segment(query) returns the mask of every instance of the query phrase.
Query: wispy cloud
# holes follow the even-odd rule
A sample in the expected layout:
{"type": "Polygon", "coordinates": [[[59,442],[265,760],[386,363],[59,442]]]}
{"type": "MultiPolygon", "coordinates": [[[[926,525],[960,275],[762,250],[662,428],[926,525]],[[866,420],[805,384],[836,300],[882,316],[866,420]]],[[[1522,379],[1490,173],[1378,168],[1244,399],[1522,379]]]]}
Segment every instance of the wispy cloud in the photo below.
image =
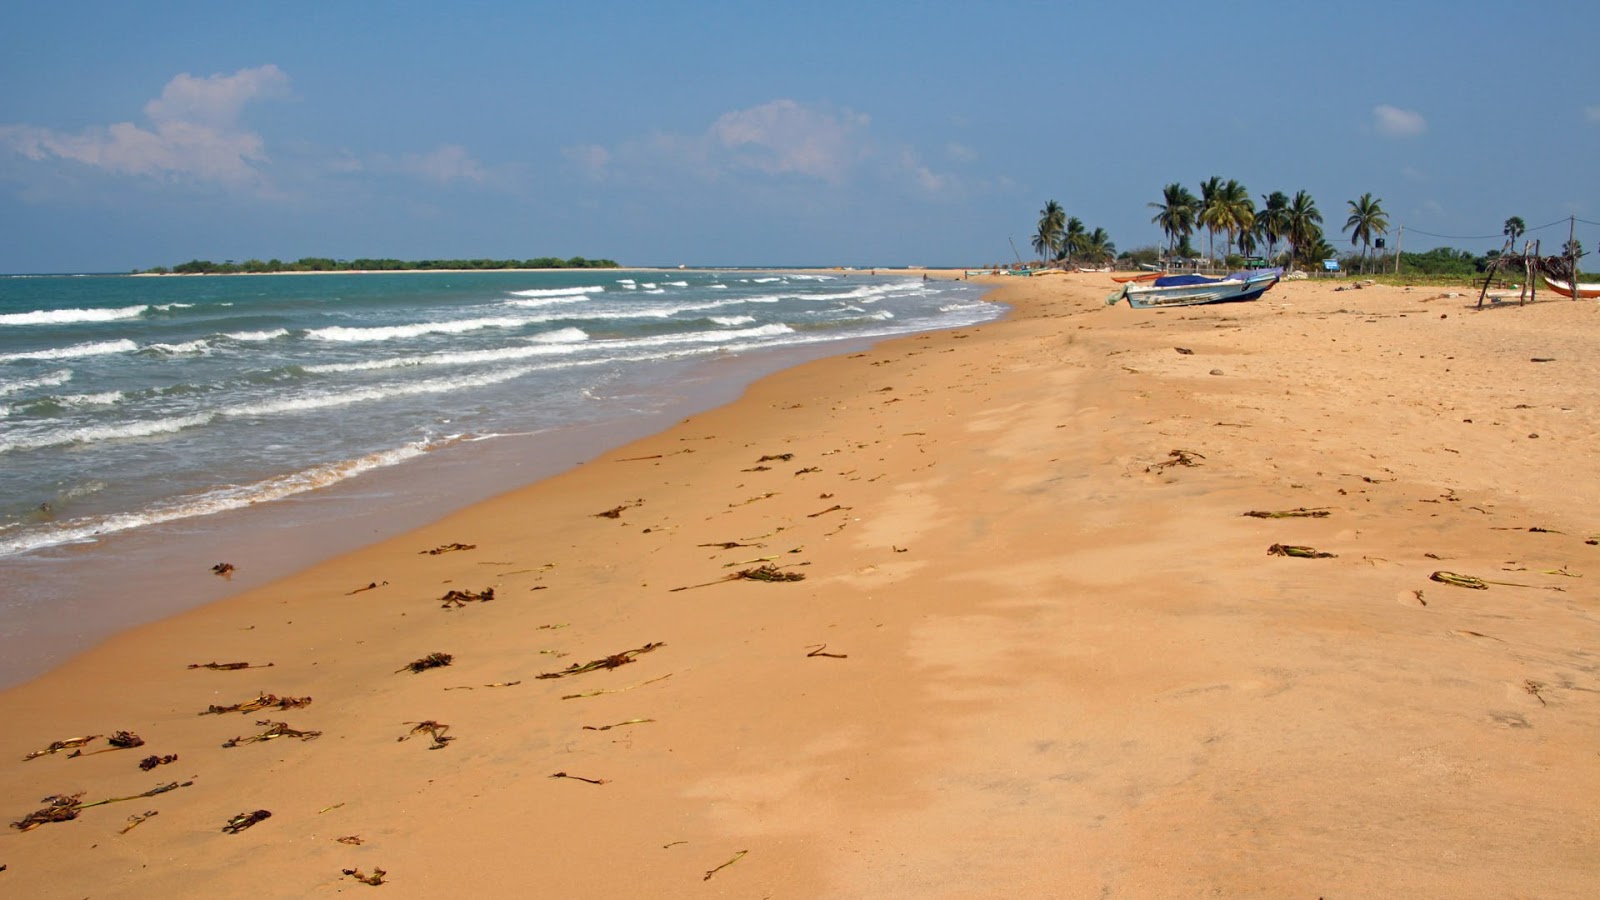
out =
{"type": "Polygon", "coordinates": [[[1372,109],[1374,126],[1381,135],[1393,137],[1415,137],[1424,134],[1427,129],[1427,122],[1420,113],[1384,104],[1380,104],[1372,109]]]}
{"type": "Polygon", "coordinates": [[[445,142],[430,152],[358,155],[344,150],[329,152],[293,140],[279,145],[287,157],[275,165],[263,136],[242,123],[251,103],[289,96],[290,77],[274,64],[265,65],[201,77],[185,73],[173,77],[143,108],[145,123],[121,122],[71,132],[24,124],[0,125],[0,151],[8,147],[29,162],[75,164],[115,176],[150,179],[170,183],[204,184],[248,192],[259,197],[316,196],[321,176],[397,177],[445,185],[486,182],[492,172],[463,146],[445,142]]]}
{"type": "Polygon", "coordinates": [[[722,114],[698,135],[660,132],[610,146],[578,145],[565,148],[563,153],[578,168],[596,180],[626,183],[667,183],[684,176],[712,182],[730,179],[758,179],[772,183],[789,182],[837,187],[865,177],[897,177],[931,191],[948,187],[951,180],[924,167],[910,149],[888,149],[871,132],[871,119],[867,114],[820,104],[806,104],[790,99],[777,99],[766,103],[722,114]]]}
{"type": "Polygon", "coordinates": [[[1600,105],[1591,105],[1584,108],[1584,114],[1586,121],[1593,123],[1600,123],[1600,105]]]}
{"type": "Polygon", "coordinates": [[[446,144],[427,154],[404,154],[397,157],[380,156],[373,159],[369,168],[375,171],[407,175],[440,184],[462,181],[481,183],[488,179],[488,170],[461,145],[446,144]]]}
{"type": "Polygon", "coordinates": [[[182,73],[167,84],[161,96],[144,106],[149,125],[121,122],[72,133],[27,125],[0,125],[0,141],[32,161],[67,160],[114,174],[241,184],[260,182],[259,166],[267,160],[262,137],[237,125],[240,112],[249,101],[286,94],[289,78],[272,64],[233,73],[200,78],[182,73]]]}

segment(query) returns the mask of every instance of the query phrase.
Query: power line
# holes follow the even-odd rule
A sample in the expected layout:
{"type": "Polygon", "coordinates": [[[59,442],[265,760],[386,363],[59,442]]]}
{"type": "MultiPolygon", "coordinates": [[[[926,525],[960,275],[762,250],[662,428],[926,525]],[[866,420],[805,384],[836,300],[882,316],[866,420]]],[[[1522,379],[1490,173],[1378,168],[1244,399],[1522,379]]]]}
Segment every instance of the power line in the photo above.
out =
{"type": "MultiPolygon", "coordinates": [[[[1451,235],[1437,234],[1410,226],[1406,226],[1406,230],[1413,233],[1439,238],[1455,240],[1498,240],[1504,237],[1504,233],[1472,236],[1464,235],[1451,235]]],[[[1550,223],[1526,229],[1524,233],[1529,233],[1542,230],[1562,224],[1567,223],[1559,219],[1550,223]]],[[[1583,219],[1575,219],[1577,221],[1592,225],[1600,225],[1583,219]]]]}

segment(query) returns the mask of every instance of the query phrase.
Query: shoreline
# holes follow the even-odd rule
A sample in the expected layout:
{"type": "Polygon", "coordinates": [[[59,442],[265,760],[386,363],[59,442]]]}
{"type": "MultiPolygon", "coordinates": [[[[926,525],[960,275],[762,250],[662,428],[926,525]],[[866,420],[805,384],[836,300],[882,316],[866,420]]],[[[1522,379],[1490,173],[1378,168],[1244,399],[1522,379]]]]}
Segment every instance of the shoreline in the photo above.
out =
{"type": "Polygon", "coordinates": [[[0,741],[0,789],[21,817],[36,794],[84,790],[88,801],[191,779],[182,790],[0,838],[1,877],[19,891],[300,895],[345,885],[340,868],[389,869],[393,891],[747,896],[1300,894],[1577,895],[1600,874],[1591,737],[1600,723],[1597,596],[1582,574],[1595,567],[1597,485],[1546,473],[1584,470],[1596,433],[1594,303],[1562,301],[1473,313],[1468,299],[1383,287],[1336,295],[1331,284],[1284,283],[1255,303],[1150,312],[1103,306],[1109,278],[1077,275],[1009,283],[987,297],[1013,308],[1000,322],[899,338],[768,375],[738,398],[576,468],[236,597],[133,630],[0,697],[12,728],[0,741]],[[53,739],[137,730],[145,749],[14,762],[53,739]],[[316,698],[306,708],[222,717],[194,713],[266,693],[316,698]],[[222,749],[260,714],[322,736],[222,749]],[[274,817],[236,837],[216,833],[230,815],[269,808],[274,817]],[[800,582],[724,580],[766,558],[800,582]],[[404,736],[421,719],[450,725],[443,749],[404,736]],[[1443,568],[1496,581],[1480,592],[1428,580],[1443,568]],[[434,651],[454,654],[452,666],[415,675],[394,669],[434,651]],[[539,677],[630,650],[619,670],[539,677]],[[490,588],[495,600],[440,610],[441,594],[490,588]],[[1270,558],[1271,543],[1314,546],[1332,559],[1270,558]],[[1241,511],[1304,508],[1330,516],[1255,520],[1241,511]],[[190,672],[185,665],[240,660],[272,668],[190,672]],[[144,752],[180,757],[144,776],[131,764],[144,752]],[[117,831],[146,806],[162,814],[125,835],[117,831]],[[508,870],[532,846],[537,865],[508,870]]]}
{"type": "Polygon", "coordinates": [[[28,681],[125,630],[244,593],[296,571],[420,527],[440,517],[581,466],[608,451],[668,427],[673,420],[733,401],[752,381],[812,360],[859,351],[874,342],[865,339],[774,349],[727,359],[711,358],[694,364],[675,388],[628,417],[454,444],[328,487],[267,502],[102,535],[92,541],[49,545],[11,559],[11,598],[25,607],[0,636],[0,690],[28,681]],[[227,577],[195,581],[182,576],[222,560],[236,567],[227,577]],[[64,618],[55,607],[58,597],[76,611],[64,618]]]}

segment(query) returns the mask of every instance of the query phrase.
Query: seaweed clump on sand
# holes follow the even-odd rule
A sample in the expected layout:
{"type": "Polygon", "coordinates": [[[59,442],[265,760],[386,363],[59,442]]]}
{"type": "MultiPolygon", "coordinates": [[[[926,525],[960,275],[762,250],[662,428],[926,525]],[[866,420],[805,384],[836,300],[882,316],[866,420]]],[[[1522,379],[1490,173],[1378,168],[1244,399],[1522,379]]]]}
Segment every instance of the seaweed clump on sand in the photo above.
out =
{"type": "Polygon", "coordinates": [[[255,699],[227,706],[211,705],[199,715],[222,714],[232,712],[251,712],[269,708],[285,710],[308,706],[312,701],[311,697],[280,697],[267,693],[261,693],[255,699]]]}
{"type": "Polygon", "coordinates": [[[637,656],[650,652],[664,645],[664,642],[652,642],[641,647],[606,656],[583,664],[574,663],[564,670],[537,675],[538,679],[555,679],[603,669],[614,669],[626,664],[634,662],[637,656]]]}
{"type": "Polygon", "coordinates": [[[397,673],[409,671],[415,674],[435,668],[451,665],[453,661],[453,655],[440,652],[433,652],[406,665],[396,670],[397,673]]]}

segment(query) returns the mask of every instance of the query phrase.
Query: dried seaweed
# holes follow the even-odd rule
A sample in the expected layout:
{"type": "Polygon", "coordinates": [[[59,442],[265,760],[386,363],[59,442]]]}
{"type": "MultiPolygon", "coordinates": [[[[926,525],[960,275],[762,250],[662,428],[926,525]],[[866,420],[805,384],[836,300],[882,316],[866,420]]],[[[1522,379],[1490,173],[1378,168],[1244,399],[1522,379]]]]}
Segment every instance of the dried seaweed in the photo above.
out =
{"type": "Polygon", "coordinates": [[[218,663],[214,661],[203,664],[188,664],[187,669],[205,669],[219,671],[232,671],[259,668],[273,667],[275,663],[260,664],[258,665],[245,662],[218,663]]]}
{"type": "Polygon", "coordinates": [[[551,774],[549,778],[562,778],[581,781],[596,785],[602,785],[608,783],[610,779],[595,779],[579,776],[569,774],[564,771],[551,774]]]}
{"type": "Polygon", "coordinates": [[[84,810],[98,806],[135,799],[152,797],[183,787],[192,786],[193,780],[180,783],[172,782],[135,795],[109,798],[89,803],[81,803],[82,793],[67,795],[54,795],[46,797],[41,801],[48,805],[11,824],[12,828],[25,832],[47,823],[73,820],[84,810]]]}
{"type": "Polygon", "coordinates": [[[164,755],[166,756],[151,755],[141,760],[138,767],[143,771],[149,771],[161,765],[169,764],[176,761],[179,757],[175,754],[164,755]]]}
{"type": "Polygon", "coordinates": [[[358,868],[342,869],[342,874],[365,884],[376,886],[383,884],[387,873],[384,869],[375,867],[371,875],[366,875],[358,868]]]}
{"type": "Polygon", "coordinates": [[[1475,576],[1465,575],[1443,571],[1436,571],[1429,576],[1431,580],[1460,587],[1481,590],[1487,590],[1490,584],[1496,585],[1560,591],[1564,592],[1565,588],[1557,586],[1544,586],[1482,579],[1475,576]]]}
{"type": "Polygon", "coordinates": [[[664,645],[664,642],[651,642],[641,647],[593,660],[582,665],[575,663],[563,670],[557,672],[543,673],[537,676],[540,679],[555,679],[603,669],[613,669],[635,661],[637,656],[650,652],[664,645]]]}
{"type": "Polygon", "coordinates": [[[782,454],[764,455],[757,460],[758,463],[773,461],[781,461],[786,462],[791,460],[795,457],[793,453],[780,453],[782,454]]]}
{"type": "Polygon", "coordinates": [[[793,475],[797,476],[814,473],[822,471],[820,467],[807,467],[796,471],[793,475]]]}
{"type": "Polygon", "coordinates": [[[232,574],[235,570],[235,566],[227,562],[221,562],[211,566],[211,572],[216,575],[230,579],[232,574]]]}
{"type": "Polygon", "coordinates": [[[1330,516],[1331,512],[1326,508],[1309,508],[1301,507],[1292,510],[1272,511],[1266,511],[1254,510],[1243,513],[1244,517],[1267,518],[1275,519],[1280,518],[1298,518],[1302,517],[1317,518],[1324,518],[1330,516]]]}
{"type": "Polygon", "coordinates": [[[746,850],[740,850],[732,858],[720,865],[706,872],[703,877],[702,881],[708,881],[718,872],[742,859],[750,851],[746,850]]]}
{"type": "Polygon", "coordinates": [[[263,742],[285,737],[309,741],[321,736],[322,732],[313,730],[298,730],[289,726],[284,722],[276,722],[268,720],[258,720],[255,725],[262,726],[267,726],[266,730],[258,734],[245,737],[235,737],[220,745],[225,748],[230,748],[252,743],[263,742]]]}
{"type": "Polygon", "coordinates": [[[843,659],[848,658],[848,654],[841,654],[826,652],[827,643],[817,645],[812,645],[808,650],[807,657],[825,657],[843,659]]]}
{"type": "Polygon", "coordinates": [[[144,745],[145,741],[141,737],[134,733],[126,731],[118,731],[108,739],[108,743],[115,749],[131,749],[144,745]]]}
{"type": "MultiPolygon", "coordinates": [[[[496,688],[520,685],[522,680],[515,681],[488,683],[480,686],[486,688],[496,688]]],[[[468,686],[454,686],[443,688],[447,691],[454,690],[474,690],[479,686],[466,685],[468,686]]],[[[554,651],[540,651],[541,653],[554,651]]]]}
{"type": "Polygon", "coordinates": [[[639,724],[652,723],[657,720],[649,718],[636,718],[612,724],[601,726],[582,726],[583,730],[603,731],[610,730],[616,727],[639,724]]]}
{"type": "Polygon", "coordinates": [[[280,697],[267,693],[261,693],[253,700],[227,706],[212,705],[198,715],[217,714],[236,712],[246,713],[271,708],[281,710],[299,708],[309,705],[312,701],[311,697],[280,697]]]}
{"type": "Polygon", "coordinates": [[[778,567],[769,563],[758,567],[742,570],[729,577],[733,579],[761,581],[766,582],[793,582],[805,580],[805,573],[783,571],[778,567]]]}
{"type": "Polygon", "coordinates": [[[472,544],[466,544],[457,542],[441,545],[430,550],[419,551],[419,555],[439,555],[451,552],[473,550],[478,545],[472,544]]]}
{"type": "Polygon", "coordinates": [[[828,508],[812,514],[807,514],[807,518],[816,518],[831,512],[851,509],[852,508],[836,504],[828,508]]]}
{"type": "Polygon", "coordinates": [[[451,726],[431,720],[403,723],[415,726],[407,734],[400,737],[396,741],[404,741],[417,734],[428,734],[433,742],[428,749],[432,750],[441,749],[457,738],[445,734],[451,726]]]}
{"type": "Polygon", "coordinates": [[[600,517],[614,519],[619,519],[624,511],[640,506],[644,501],[639,499],[628,503],[623,504],[608,510],[593,514],[594,517],[600,517]]]}
{"type": "Polygon", "coordinates": [[[1545,686],[1543,683],[1529,679],[1525,679],[1523,685],[1524,691],[1534,697],[1540,702],[1542,706],[1548,706],[1547,702],[1540,693],[1545,686]]]}
{"type": "Polygon", "coordinates": [[[670,678],[673,673],[664,675],[635,684],[619,688],[605,689],[599,689],[576,694],[562,695],[560,699],[565,700],[586,698],[603,695],[623,692],[670,678]]]}
{"type": "Polygon", "coordinates": [[[221,830],[225,833],[236,834],[248,829],[272,816],[271,811],[262,809],[238,814],[228,820],[221,830]]]}
{"type": "Polygon", "coordinates": [[[721,549],[754,548],[761,548],[766,545],[759,543],[742,543],[735,541],[724,541],[726,542],[705,543],[696,545],[699,547],[708,547],[721,549]]]}
{"type": "Polygon", "coordinates": [[[344,595],[348,596],[367,591],[376,589],[382,586],[386,586],[389,582],[385,581],[381,582],[371,582],[364,586],[349,591],[344,595]]]}
{"type": "Polygon", "coordinates": [[[1207,458],[1194,451],[1179,449],[1169,450],[1168,459],[1146,467],[1147,473],[1173,466],[1195,467],[1201,464],[1195,461],[1207,458]]]}
{"type": "Polygon", "coordinates": [[[361,846],[365,841],[358,835],[347,835],[335,838],[336,841],[343,844],[354,846],[361,846]]]}
{"type": "Polygon", "coordinates": [[[1318,551],[1311,547],[1291,545],[1284,545],[1275,543],[1268,548],[1268,554],[1272,555],[1299,558],[1335,558],[1337,554],[1322,551],[1318,551]]]}
{"type": "Polygon", "coordinates": [[[488,602],[494,599],[495,593],[493,588],[489,587],[480,592],[457,590],[451,590],[440,598],[441,602],[441,608],[448,609],[463,607],[470,602],[488,602]]]}
{"type": "Polygon", "coordinates": [[[44,807],[28,814],[21,819],[11,823],[11,827],[26,832],[48,823],[69,821],[77,818],[83,807],[80,802],[82,792],[76,794],[46,796],[41,802],[46,803],[44,807]]]}
{"type": "Polygon", "coordinates": [[[408,671],[415,673],[420,673],[429,669],[451,665],[454,656],[447,653],[433,652],[396,670],[396,673],[408,671]]]}
{"type": "Polygon", "coordinates": [[[63,750],[79,748],[103,736],[101,735],[90,735],[86,736],[69,738],[53,742],[43,749],[32,752],[23,757],[23,761],[28,761],[42,756],[54,754],[63,750]]]}
{"type": "Polygon", "coordinates": [[[159,814],[158,810],[149,810],[144,813],[132,815],[128,817],[128,823],[118,832],[122,835],[127,833],[145,821],[159,814]]]}
{"type": "Polygon", "coordinates": [[[705,587],[736,580],[750,580],[766,582],[792,582],[804,580],[805,576],[803,573],[783,571],[778,567],[768,563],[761,566],[729,574],[718,580],[673,588],[668,592],[676,592],[705,587]]]}

